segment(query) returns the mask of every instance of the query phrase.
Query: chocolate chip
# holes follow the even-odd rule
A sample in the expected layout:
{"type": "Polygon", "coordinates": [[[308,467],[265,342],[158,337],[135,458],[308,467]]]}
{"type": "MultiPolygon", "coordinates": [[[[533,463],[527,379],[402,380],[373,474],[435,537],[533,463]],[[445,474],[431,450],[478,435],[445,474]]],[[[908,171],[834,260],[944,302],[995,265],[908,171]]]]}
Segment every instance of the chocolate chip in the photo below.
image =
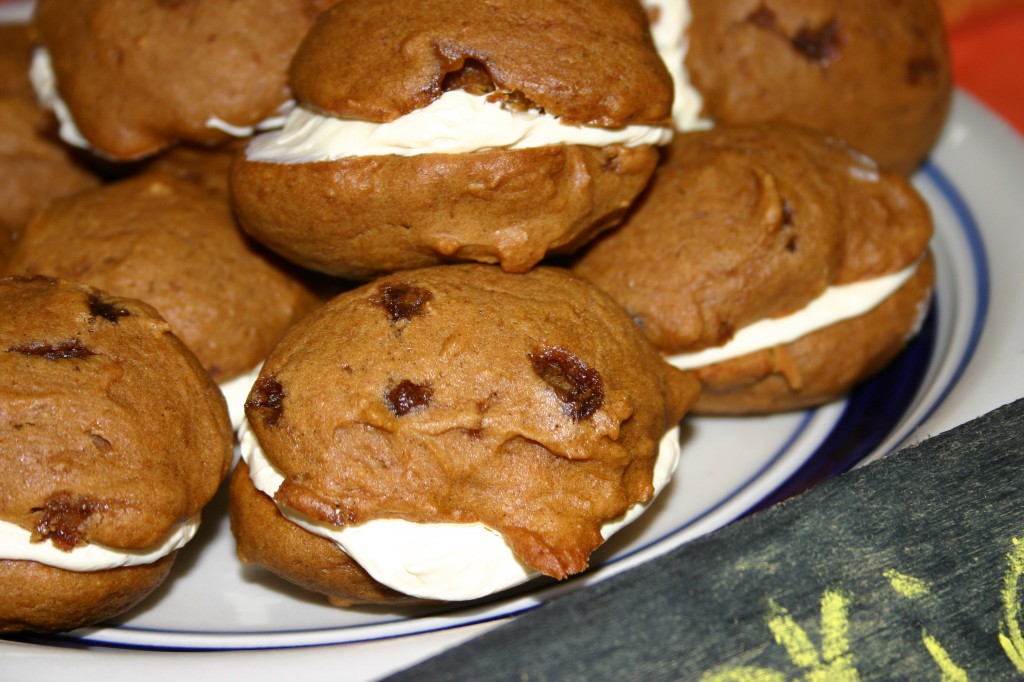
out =
{"type": "MultiPolygon", "coordinates": [[[[783,199],[782,206],[782,226],[784,230],[792,230],[794,224],[793,220],[794,216],[794,210],[791,204],[787,201],[783,199]]],[[[787,252],[794,253],[797,251],[797,235],[790,233],[784,246],[787,252]]]]}
{"type": "Polygon", "coordinates": [[[544,381],[553,388],[558,399],[562,401],[565,414],[576,421],[589,418],[603,405],[604,397],[602,383],[599,373],[573,354],[559,347],[546,347],[528,354],[535,373],[544,381]]]}
{"type": "Polygon", "coordinates": [[[480,414],[485,414],[490,411],[497,401],[499,397],[498,391],[492,391],[488,396],[476,402],[476,407],[480,414]]]}
{"type": "Polygon", "coordinates": [[[53,361],[61,359],[85,358],[96,354],[88,349],[79,339],[71,339],[54,342],[30,342],[9,347],[8,351],[25,355],[41,357],[53,361]]]}
{"type": "Polygon", "coordinates": [[[746,16],[746,21],[761,29],[771,32],[788,41],[795,50],[806,58],[826,67],[841,56],[841,38],[839,22],[833,19],[817,28],[803,27],[791,38],[779,23],[774,11],[762,4],[746,16]]]}
{"type": "Polygon", "coordinates": [[[529,111],[533,111],[543,114],[545,110],[528,98],[523,92],[518,90],[509,92],[502,91],[493,93],[487,97],[489,102],[500,104],[505,110],[521,113],[529,111]]]}
{"type": "Polygon", "coordinates": [[[789,228],[793,226],[794,210],[792,206],[787,200],[782,200],[782,224],[784,228],[789,228]]]}
{"type": "Polygon", "coordinates": [[[444,92],[456,90],[463,90],[471,94],[479,96],[494,92],[496,88],[493,79],[485,66],[477,60],[467,59],[461,62],[453,62],[454,70],[445,73],[440,89],[444,92]]]}
{"type": "Polygon", "coordinates": [[[424,314],[423,306],[433,298],[432,292],[403,282],[385,282],[378,289],[378,296],[374,301],[386,311],[391,322],[408,321],[413,317],[424,314]]]}
{"type": "Polygon", "coordinates": [[[914,58],[907,61],[907,81],[911,86],[925,85],[933,83],[937,80],[939,71],[938,63],[930,56],[914,58]]]}
{"type": "Polygon", "coordinates": [[[266,426],[275,427],[282,414],[286,395],[282,385],[273,375],[262,376],[256,381],[251,390],[245,405],[247,416],[252,417],[258,415],[266,426]]]}
{"type": "Polygon", "coordinates": [[[445,73],[441,85],[441,90],[445,92],[460,90],[476,96],[486,96],[489,101],[500,105],[510,111],[523,112],[532,110],[544,111],[520,90],[510,91],[498,89],[486,65],[479,61],[471,58],[463,58],[452,61],[449,67],[451,70],[445,73]]]}
{"type": "Polygon", "coordinates": [[[102,299],[96,294],[90,294],[88,298],[89,311],[91,316],[90,322],[100,318],[104,319],[109,322],[116,325],[121,317],[126,317],[131,314],[128,310],[115,304],[102,299]]]}
{"type": "Polygon", "coordinates": [[[389,410],[398,417],[403,416],[416,409],[424,408],[430,405],[433,397],[433,389],[427,384],[417,384],[409,380],[403,380],[388,390],[384,397],[389,410]]]}
{"type": "Polygon", "coordinates": [[[70,551],[83,542],[83,528],[92,514],[103,509],[103,505],[84,497],[76,497],[67,492],[59,492],[51,496],[43,507],[33,508],[32,512],[40,515],[34,528],[33,541],[50,540],[56,548],[66,551],[70,551]]]}
{"type": "Polygon", "coordinates": [[[88,436],[98,450],[102,452],[109,452],[112,448],[112,443],[104,437],[102,435],[91,432],[86,432],[88,436]]]}
{"type": "Polygon", "coordinates": [[[773,31],[778,31],[778,26],[776,16],[772,10],[764,5],[761,5],[746,17],[746,21],[751,23],[760,28],[773,31]]]}
{"type": "Polygon", "coordinates": [[[799,30],[795,36],[791,39],[791,43],[796,50],[810,60],[826,67],[841,56],[841,40],[839,23],[834,19],[815,29],[805,27],[799,30]]]}

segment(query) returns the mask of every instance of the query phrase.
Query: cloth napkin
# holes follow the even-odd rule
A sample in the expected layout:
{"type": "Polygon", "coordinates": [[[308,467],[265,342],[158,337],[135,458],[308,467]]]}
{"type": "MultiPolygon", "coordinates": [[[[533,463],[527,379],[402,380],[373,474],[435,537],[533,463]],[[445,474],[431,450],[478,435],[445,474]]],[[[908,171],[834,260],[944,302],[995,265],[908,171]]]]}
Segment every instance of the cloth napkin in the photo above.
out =
{"type": "Polygon", "coordinates": [[[392,680],[588,680],[699,680],[703,682],[772,682],[796,679],[839,680],[1002,680],[1024,678],[1024,405],[1024,398],[964,425],[838,477],[789,500],[759,512],[638,567],[552,601],[462,645],[388,678],[392,680]]]}

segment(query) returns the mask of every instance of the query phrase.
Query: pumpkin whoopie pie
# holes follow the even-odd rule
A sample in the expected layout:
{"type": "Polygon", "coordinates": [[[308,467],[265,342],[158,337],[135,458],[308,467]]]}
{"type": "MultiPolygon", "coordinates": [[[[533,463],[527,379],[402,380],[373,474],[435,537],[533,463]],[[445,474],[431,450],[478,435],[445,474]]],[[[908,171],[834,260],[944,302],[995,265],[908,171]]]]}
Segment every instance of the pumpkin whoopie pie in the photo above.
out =
{"type": "Polygon", "coordinates": [[[574,261],[572,271],[596,284],[627,309],[650,339],[675,365],[696,370],[704,389],[694,411],[737,414],[773,412],[819,404],[837,397],[890,361],[917,330],[929,305],[934,273],[928,248],[933,226],[927,205],[904,176],[880,170],[870,159],[821,132],[785,124],[757,124],[678,134],[651,186],[621,227],[597,240],[574,261]]]}
{"type": "Polygon", "coordinates": [[[243,229],[287,258],[312,269],[354,279],[368,279],[394,271],[462,260],[497,263],[510,272],[526,271],[550,253],[570,252],[616,222],[646,183],[658,162],[657,146],[671,138],[672,81],[653,45],[645,13],[635,0],[503,0],[487,3],[464,3],[451,0],[345,0],[320,16],[299,48],[290,68],[290,84],[299,104],[281,129],[256,136],[233,169],[232,190],[243,229]]]}
{"type": "Polygon", "coordinates": [[[216,187],[216,173],[208,177],[202,170],[175,170],[164,165],[165,170],[154,169],[50,203],[26,228],[2,272],[9,275],[40,274],[84,282],[114,294],[141,299],[156,308],[214,378],[232,397],[229,401],[235,422],[241,419],[242,407],[258,366],[287,328],[321,301],[299,271],[250,240],[235,224],[226,191],[216,187]]]}
{"type": "Polygon", "coordinates": [[[652,13],[655,34],[668,34],[666,58],[670,71],[677,73],[677,93],[688,93],[687,118],[679,120],[686,129],[692,128],[694,108],[700,106],[701,119],[724,125],[779,121],[817,128],[839,137],[872,157],[885,169],[905,173],[915,170],[933,147],[946,121],[953,91],[950,60],[943,17],[936,0],[842,2],[834,0],[642,0],[652,13]]]}
{"type": "Polygon", "coordinates": [[[0,632],[68,630],[108,619],[135,605],[163,581],[179,548],[194,535],[201,512],[227,474],[233,452],[233,437],[223,397],[193,355],[174,335],[153,308],[139,301],[113,296],[87,286],[43,277],[0,279],[0,516],[0,577],[5,589],[0,605],[0,632]]]}
{"type": "Polygon", "coordinates": [[[665,363],[624,311],[599,290],[563,269],[542,266],[524,274],[511,274],[489,264],[444,265],[397,273],[339,295],[292,328],[268,358],[247,402],[241,445],[243,460],[231,478],[230,511],[240,557],[340,603],[475,599],[543,574],[559,579],[580,572],[605,537],[642,510],[673,472],[679,448],[678,422],[697,394],[697,380],[665,363]]]}
{"type": "Polygon", "coordinates": [[[309,0],[208,2],[186,0],[38,0],[33,25],[39,46],[32,72],[40,95],[61,117],[63,139],[111,160],[126,161],[150,156],[179,141],[216,145],[237,136],[248,136],[267,119],[276,117],[291,100],[285,76],[294,51],[317,14],[337,0],[309,0]]]}

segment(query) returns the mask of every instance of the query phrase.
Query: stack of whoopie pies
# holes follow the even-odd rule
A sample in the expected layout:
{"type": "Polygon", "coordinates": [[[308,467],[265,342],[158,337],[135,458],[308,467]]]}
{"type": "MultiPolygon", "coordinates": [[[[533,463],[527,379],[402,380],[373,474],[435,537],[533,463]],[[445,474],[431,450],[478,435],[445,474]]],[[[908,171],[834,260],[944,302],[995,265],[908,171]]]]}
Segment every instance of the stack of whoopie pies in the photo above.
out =
{"type": "Polygon", "coordinates": [[[682,450],[677,426],[686,413],[760,414],[808,407],[835,399],[891,361],[922,324],[934,281],[929,210],[906,178],[934,143],[948,110],[950,83],[943,28],[933,0],[859,5],[768,0],[494,0],[483,2],[369,0],[208,3],[108,0],[40,0],[14,70],[29,70],[40,103],[22,104],[64,137],[50,148],[86,155],[88,182],[35,205],[11,232],[0,287],[5,332],[0,430],[6,476],[0,478],[0,569],[19,590],[0,620],[5,631],[69,629],[121,614],[158,585],[230,466],[233,440],[241,452],[227,492],[239,557],[341,604],[404,604],[480,599],[541,575],[561,579],[585,570],[596,547],[640,514],[671,479],[682,450]],[[232,379],[247,399],[231,425],[224,396],[232,379]]]}

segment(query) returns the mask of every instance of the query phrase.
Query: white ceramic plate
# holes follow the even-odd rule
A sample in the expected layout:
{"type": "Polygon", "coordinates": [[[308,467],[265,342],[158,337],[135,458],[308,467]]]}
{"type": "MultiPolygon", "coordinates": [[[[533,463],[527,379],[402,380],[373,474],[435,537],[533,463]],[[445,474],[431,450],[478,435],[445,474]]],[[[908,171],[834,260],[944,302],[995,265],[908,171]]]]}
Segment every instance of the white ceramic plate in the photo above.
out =
{"type": "Polygon", "coordinates": [[[1024,320],[1018,262],[1024,253],[1024,227],[1016,223],[1024,213],[1024,198],[1016,188],[1024,174],[1024,144],[1011,130],[966,96],[958,95],[950,124],[932,160],[915,180],[933,208],[937,228],[934,246],[938,269],[937,301],[921,335],[888,371],[858,390],[846,401],[799,414],[750,419],[689,419],[683,461],[677,478],[641,521],[619,534],[595,557],[595,569],[582,577],[559,584],[538,581],[510,595],[444,610],[333,609],[320,599],[236,560],[221,497],[209,508],[201,535],[180,554],[172,578],[144,604],[115,622],[59,636],[0,640],[4,676],[13,679],[47,678],[71,674],[81,681],[135,678],[143,670],[153,680],[242,675],[254,682],[302,669],[304,675],[361,680],[377,678],[479,633],[566,590],[577,589],[650,559],[755,509],[907,443],[947,429],[1024,394],[1024,320]]]}

